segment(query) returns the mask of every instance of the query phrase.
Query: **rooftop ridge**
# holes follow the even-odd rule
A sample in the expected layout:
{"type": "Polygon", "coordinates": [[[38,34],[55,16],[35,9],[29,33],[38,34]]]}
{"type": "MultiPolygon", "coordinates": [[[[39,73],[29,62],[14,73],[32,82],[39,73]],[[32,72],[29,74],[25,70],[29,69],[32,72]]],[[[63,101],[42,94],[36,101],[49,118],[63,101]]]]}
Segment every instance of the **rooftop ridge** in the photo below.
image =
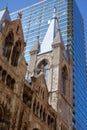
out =
{"type": "Polygon", "coordinates": [[[12,15],[21,11],[25,11],[24,10],[32,7],[38,4],[45,2],[46,0],[42,1],[41,1],[31,5],[18,10],[11,13],[9,14],[12,15]]]}

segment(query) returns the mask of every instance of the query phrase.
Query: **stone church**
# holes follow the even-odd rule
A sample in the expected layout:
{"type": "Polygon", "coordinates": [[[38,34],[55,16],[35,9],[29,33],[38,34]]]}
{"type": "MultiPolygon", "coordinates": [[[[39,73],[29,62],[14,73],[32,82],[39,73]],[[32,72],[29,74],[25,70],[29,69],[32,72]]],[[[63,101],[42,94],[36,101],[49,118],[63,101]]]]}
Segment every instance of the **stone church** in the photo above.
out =
{"type": "Polygon", "coordinates": [[[63,42],[58,24],[58,20],[56,16],[54,11],[53,17],[51,18],[49,26],[45,36],[41,45],[39,42],[39,38],[38,35],[35,42],[30,52],[30,62],[28,66],[27,64],[24,57],[24,51],[26,44],[24,40],[23,32],[21,22],[21,16],[19,13],[19,17],[14,21],[4,19],[2,25],[1,24],[0,37],[0,130],[72,130],[72,120],[73,109],[72,98],[73,94],[72,87],[73,84],[72,79],[72,59],[68,49],[64,48],[63,42]]]}

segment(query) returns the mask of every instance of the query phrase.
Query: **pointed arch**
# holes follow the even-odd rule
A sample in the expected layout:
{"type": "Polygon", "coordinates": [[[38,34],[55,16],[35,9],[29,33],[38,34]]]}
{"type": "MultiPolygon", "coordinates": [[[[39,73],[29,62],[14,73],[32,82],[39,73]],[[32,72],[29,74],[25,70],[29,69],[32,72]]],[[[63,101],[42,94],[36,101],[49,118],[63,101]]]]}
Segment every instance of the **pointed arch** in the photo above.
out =
{"type": "Polygon", "coordinates": [[[47,59],[43,59],[42,62],[41,60],[37,67],[37,74],[40,74],[38,73],[43,72],[44,73],[46,82],[47,82],[48,78],[49,65],[49,63],[47,59]]]}
{"type": "Polygon", "coordinates": [[[5,39],[5,41],[2,52],[3,56],[7,58],[7,60],[8,62],[11,54],[12,47],[14,40],[14,36],[13,31],[9,31],[5,39]]]}
{"type": "Polygon", "coordinates": [[[14,66],[17,66],[18,64],[19,57],[21,52],[21,41],[19,39],[15,44],[14,48],[13,49],[11,60],[11,64],[14,66]]]}
{"type": "Polygon", "coordinates": [[[65,94],[66,94],[67,81],[68,77],[68,71],[66,65],[64,65],[64,67],[62,69],[62,93],[65,94]]]}

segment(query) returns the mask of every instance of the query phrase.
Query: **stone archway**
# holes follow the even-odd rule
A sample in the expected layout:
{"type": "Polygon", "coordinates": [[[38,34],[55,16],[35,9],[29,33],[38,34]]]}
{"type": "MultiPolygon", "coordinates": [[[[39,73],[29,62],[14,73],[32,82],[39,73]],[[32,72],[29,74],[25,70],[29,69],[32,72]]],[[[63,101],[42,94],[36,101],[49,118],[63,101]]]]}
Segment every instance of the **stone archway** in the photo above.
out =
{"type": "Polygon", "coordinates": [[[44,59],[41,61],[40,62],[37,66],[37,71],[38,69],[37,74],[40,74],[38,73],[43,72],[44,73],[46,82],[48,81],[48,73],[49,69],[48,60],[46,59],[44,59]]]}

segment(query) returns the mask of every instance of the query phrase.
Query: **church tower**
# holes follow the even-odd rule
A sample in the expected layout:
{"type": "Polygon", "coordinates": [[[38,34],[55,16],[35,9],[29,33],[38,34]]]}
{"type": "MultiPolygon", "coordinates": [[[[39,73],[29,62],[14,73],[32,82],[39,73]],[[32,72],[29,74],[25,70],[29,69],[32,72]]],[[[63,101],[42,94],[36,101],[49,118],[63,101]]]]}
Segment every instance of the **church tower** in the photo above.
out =
{"type": "Polygon", "coordinates": [[[73,94],[72,87],[72,63],[72,58],[69,53],[67,48],[67,50],[65,50],[65,49],[61,35],[58,23],[58,20],[56,16],[56,9],[54,9],[53,17],[51,18],[49,26],[45,36],[41,45],[39,42],[39,38],[38,36],[35,42],[35,43],[30,52],[30,58],[29,71],[29,75],[28,77],[31,82],[31,76],[35,76],[37,77],[43,70],[45,78],[45,82],[46,82],[49,94],[49,104],[54,108],[57,113],[57,130],[71,130],[72,116],[72,92],[73,94]]]}
{"type": "Polygon", "coordinates": [[[21,23],[21,14],[19,14],[19,18],[17,20],[13,21],[5,20],[3,21],[0,33],[0,129],[10,130],[14,130],[17,126],[16,122],[19,118],[20,108],[21,110],[21,105],[19,101],[22,100],[23,88],[24,81],[24,77],[26,72],[26,63],[24,59],[24,51],[25,43],[24,41],[22,28],[21,23]],[[15,128],[14,126],[15,124],[15,128]]]}

